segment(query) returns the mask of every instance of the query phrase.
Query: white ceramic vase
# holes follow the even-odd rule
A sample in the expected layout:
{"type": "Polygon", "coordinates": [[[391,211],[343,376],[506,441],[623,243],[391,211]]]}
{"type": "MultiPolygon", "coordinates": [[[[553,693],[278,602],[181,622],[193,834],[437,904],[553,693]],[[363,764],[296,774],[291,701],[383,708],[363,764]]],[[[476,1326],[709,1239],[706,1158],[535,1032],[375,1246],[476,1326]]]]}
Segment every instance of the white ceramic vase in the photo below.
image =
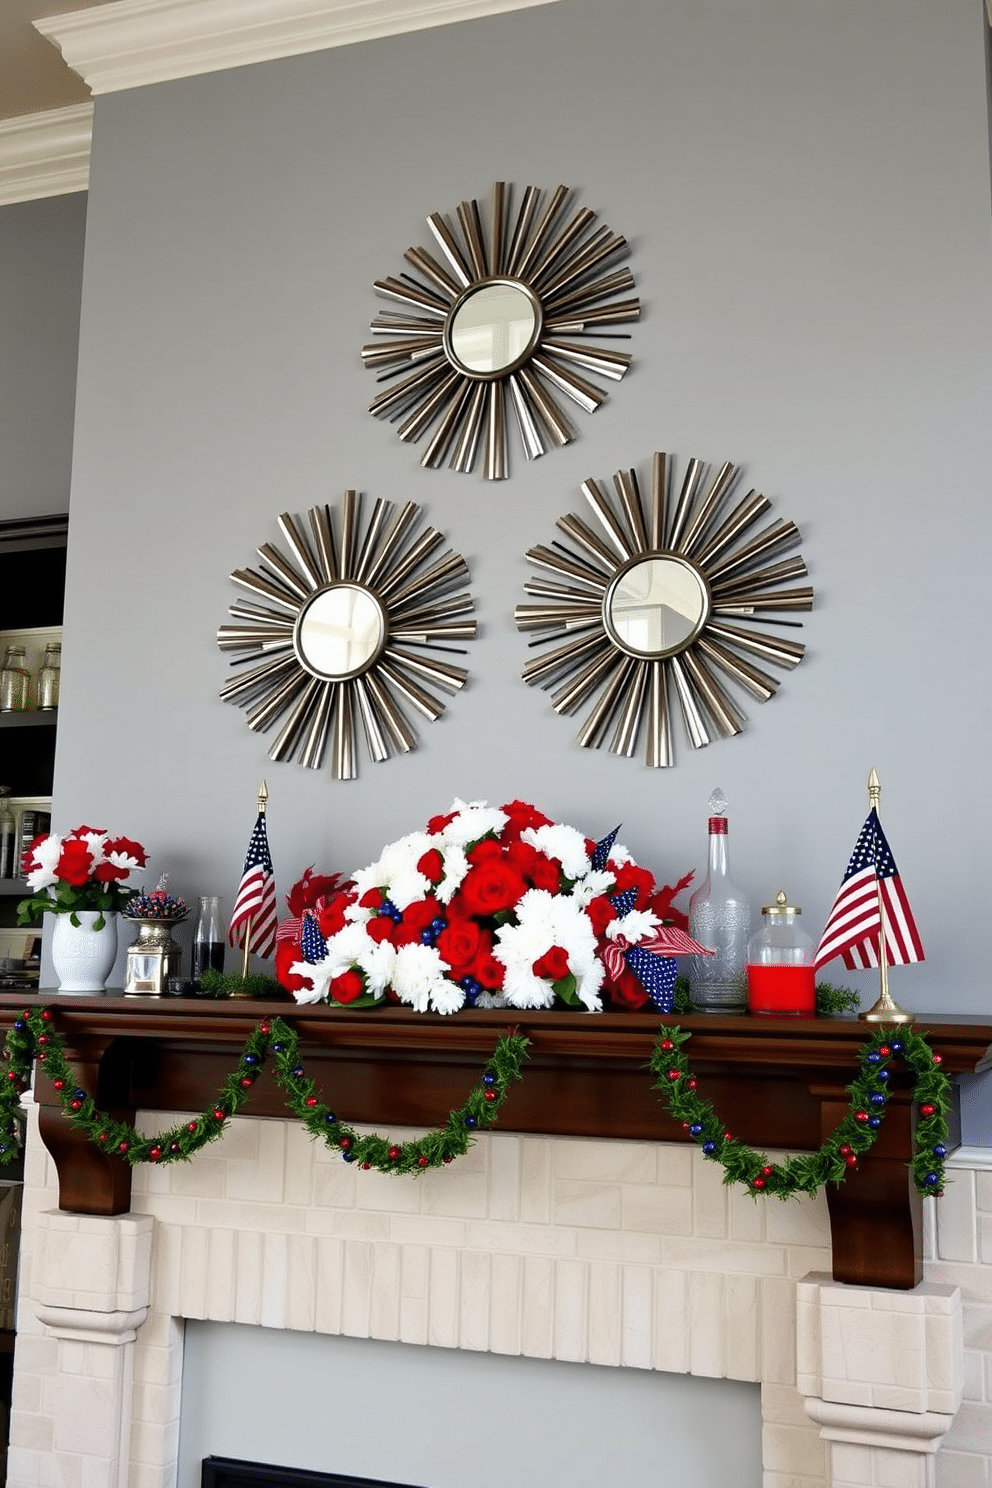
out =
{"type": "Polygon", "coordinates": [[[69,914],[56,915],[51,947],[52,964],[59,983],[58,992],[80,995],[102,995],[105,991],[105,983],[116,961],[118,943],[116,914],[106,914],[104,927],[94,930],[94,922],[101,918],[100,911],[78,910],[77,917],[81,924],[73,925],[69,914]]]}

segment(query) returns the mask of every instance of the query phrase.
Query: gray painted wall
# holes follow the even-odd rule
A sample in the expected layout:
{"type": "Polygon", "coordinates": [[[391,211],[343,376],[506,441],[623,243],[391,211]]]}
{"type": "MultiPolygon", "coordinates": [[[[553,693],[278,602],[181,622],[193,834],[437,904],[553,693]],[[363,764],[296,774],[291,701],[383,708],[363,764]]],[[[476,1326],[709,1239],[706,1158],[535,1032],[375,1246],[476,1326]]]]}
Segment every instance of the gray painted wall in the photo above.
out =
{"type": "Polygon", "coordinates": [[[920,922],[929,960],[892,976],[896,998],[916,1009],[989,1012],[980,818],[989,730],[986,635],[992,245],[981,0],[840,0],[827,7],[782,0],[676,0],[666,5],[563,0],[557,5],[100,98],[97,103],[80,358],[56,823],[94,817],[145,841],[179,888],[233,893],[262,775],[270,781],[270,839],[283,889],[308,862],[349,870],[459,795],[526,799],[596,835],[622,821],[628,846],[665,879],[704,863],[706,798],[717,782],[730,798],[735,872],[760,906],[783,884],[819,930],[866,811],[865,776],[875,765],[883,782],[883,817],[920,922]],[[550,540],[557,515],[581,507],[580,480],[646,462],[654,448],[745,464],[747,479],[800,525],[818,602],[805,632],[809,656],[740,738],[681,755],[667,773],[576,746],[573,725],[517,679],[528,652],[512,623],[531,544],[550,540]],[[563,179],[630,241],[645,316],[633,334],[634,370],[571,446],[528,465],[518,455],[507,483],[420,470],[417,452],[364,412],[375,386],[358,359],[377,302],[371,280],[402,269],[402,249],[427,240],[426,213],[487,192],[494,177],[549,186],[563,179]],[[236,592],[226,576],[276,533],[275,514],[336,498],[346,486],[419,503],[469,561],[483,632],[471,651],[472,683],[412,756],[364,770],[356,784],[266,761],[264,744],[216,694],[226,670],[212,638],[236,592]]]}
{"type": "Polygon", "coordinates": [[[73,414],[87,195],[78,194],[0,207],[0,521],[67,510],[71,465],[73,414]]]}

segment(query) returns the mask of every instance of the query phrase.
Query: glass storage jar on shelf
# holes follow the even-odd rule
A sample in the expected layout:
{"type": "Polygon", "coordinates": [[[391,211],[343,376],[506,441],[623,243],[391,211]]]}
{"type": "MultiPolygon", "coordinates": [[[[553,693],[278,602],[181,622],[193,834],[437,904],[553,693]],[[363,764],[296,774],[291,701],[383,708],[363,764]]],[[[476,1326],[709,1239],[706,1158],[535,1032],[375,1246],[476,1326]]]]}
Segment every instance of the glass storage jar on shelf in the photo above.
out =
{"type": "Polygon", "coordinates": [[[43,662],[38,674],[37,683],[37,706],[40,711],[51,711],[57,709],[59,703],[60,683],[61,641],[51,641],[46,644],[43,662]]]}
{"type": "Polygon", "coordinates": [[[815,1013],[815,993],[814,942],[800,924],[801,909],[789,904],[785,890],[780,890],[774,904],[762,908],[763,926],[751,939],[748,946],[747,965],[749,1009],[752,1014],[771,1016],[813,1017],[815,1013]]]}
{"type": "Polygon", "coordinates": [[[747,898],[731,879],[728,860],[727,800],[718,787],[709,798],[709,863],[707,877],[689,901],[689,936],[714,953],[708,956],[695,955],[689,959],[689,995],[692,1011],[714,1014],[741,1014],[747,1006],[746,953],[751,924],[751,910],[747,898]]]}
{"type": "Polygon", "coordinates": [[[28,709],[30,674],[25,663],[25,647],[21,644],[11,644],[6,647],[0,678],[0,712],[22,712],[28,709]]]}

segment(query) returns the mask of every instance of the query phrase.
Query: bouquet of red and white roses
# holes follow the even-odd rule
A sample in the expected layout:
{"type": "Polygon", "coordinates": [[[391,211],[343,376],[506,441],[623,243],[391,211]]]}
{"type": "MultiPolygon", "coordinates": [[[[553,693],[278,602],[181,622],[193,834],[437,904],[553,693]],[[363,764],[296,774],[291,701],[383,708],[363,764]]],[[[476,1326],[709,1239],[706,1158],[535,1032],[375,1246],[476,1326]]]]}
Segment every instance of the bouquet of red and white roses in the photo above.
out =
{"type": "MultiPolygon", "coordinates": [[[[125,837],[111,838],[106,831],[83,825],[64,835],[46,833],[35,838],[23,854],[22,871],[33,894],[18,904],[18,924],[29,924],[45,913],[70,914],[73,924],[79,925],[77,911],[94,909],[102,915],[119,912],[138,891],[122,885],[131,872],[146,865],[147,856],[141,844],[125,837]]],[[[101,928],[102,920],[95,923],[94,928],[101,928]]]]}
{"type": "Polygon", "coordinates": [[[339,888],[307,894],[305,885],[328,882],[305,877],[290,896],[295,916],[280,926],[276,958],[278,979],[302,1003],[322,1001],[365,1008],[392,999],[423,1011],[451,1014],[466,1006],[544,1008],[556,1003],[599,1012],[605,995],[614,1006],[633,1010],[649,1001],[669,1008],[676,967],[671,955],[703,951],[685,934],[686,918],[671,903],[691,879],[690,873],[673,888],[657,888],[651,872],[637,865],[613,833],[599,844],[518,800],[501,807],[456,801],[451,811],[386,847],[379,859],[339,888]]]}

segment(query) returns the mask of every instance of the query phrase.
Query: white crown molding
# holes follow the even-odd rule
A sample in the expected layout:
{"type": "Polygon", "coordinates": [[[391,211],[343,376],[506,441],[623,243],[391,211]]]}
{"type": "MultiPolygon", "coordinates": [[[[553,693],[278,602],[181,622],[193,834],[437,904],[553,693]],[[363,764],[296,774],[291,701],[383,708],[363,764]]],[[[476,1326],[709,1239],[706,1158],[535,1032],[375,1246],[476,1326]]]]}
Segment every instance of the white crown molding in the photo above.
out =
{"type": "Polygon", "coordinates": [[[968,1169],[992,1172],[992,1147],[963,1146],[958,1148],[948,1156],[945,1162],[945,1168],[962,1169],[968,1169]]]}
{"type": "Polygon", "coordinates": [[[87,190],[88,185],[93,113],[93,104],[87,104],[0,120],[0,205],[87,190]]]}
{"type": "Polygon", "coordinates": [[[65,62],[86,81],[94,95],[351,44],[376,38],[549,3],[555,0],[118,0],[111,4],[34,21],[37,30],[60,48],[65,62]]]}

